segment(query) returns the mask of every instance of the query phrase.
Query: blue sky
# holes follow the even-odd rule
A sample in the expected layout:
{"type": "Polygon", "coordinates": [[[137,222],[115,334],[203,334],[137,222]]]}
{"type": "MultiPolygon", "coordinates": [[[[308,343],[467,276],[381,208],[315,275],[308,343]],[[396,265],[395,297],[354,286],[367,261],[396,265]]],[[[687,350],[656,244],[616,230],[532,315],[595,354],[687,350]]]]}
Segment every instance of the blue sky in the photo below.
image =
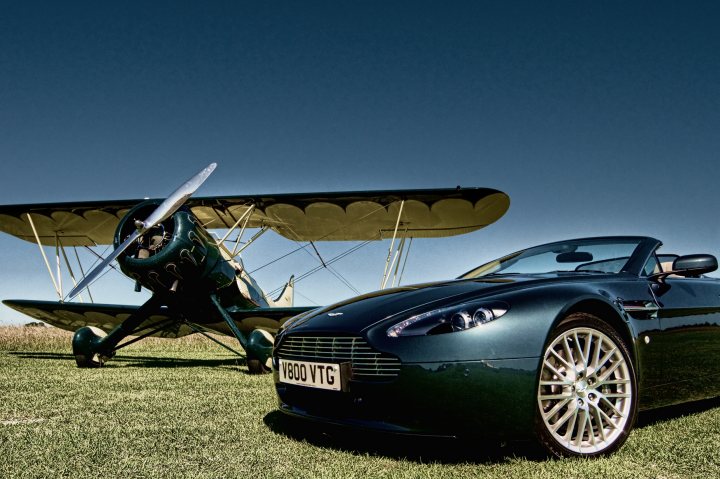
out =
{"type": "MultiPolygon", "coordinates": [[[[613,234],[645,234],[664,240],[667,252],[720,254],[720,196],[718,192],[720,137],[720,5],[716,2],[422,2],[5,2],[0,17],[0,204],[164,196],[200,168],[213,161],[220,165],[198,194],[206,195],[469,186],[493,187],[507,192],[513,200],[509,213],[495,225],[464,237],[415,242],[406,275],[407,282],[453,277],[493,257],[534,244],[570,237],[613,234]]],[[[53,299],[54,292],[35,245],[0,236],[0,298],[53,299]]],[[[360,290],[376,289],[379,283],[387,244],[373,244],[335,267],[360,290]]],[[[298,285],[298,302],[327,303],[353,294],[330,274],[320,273],[298,285]]],[[[258,273],[258,280],[268,291],[317,263],[303,252],[258,273]]],[[[268,234],[243,257],[249,270],[293,248],[294,244],[268,234]]],[[[141,301],[129,282],[109,275],[96,285],[97,296],[106,301],[141,301]]],[[[322,244],[321,252],[329,256],[350,245],[322,244]]],[[[17,317],[3,306],[0,322],[17,321],[17,317]]]]}

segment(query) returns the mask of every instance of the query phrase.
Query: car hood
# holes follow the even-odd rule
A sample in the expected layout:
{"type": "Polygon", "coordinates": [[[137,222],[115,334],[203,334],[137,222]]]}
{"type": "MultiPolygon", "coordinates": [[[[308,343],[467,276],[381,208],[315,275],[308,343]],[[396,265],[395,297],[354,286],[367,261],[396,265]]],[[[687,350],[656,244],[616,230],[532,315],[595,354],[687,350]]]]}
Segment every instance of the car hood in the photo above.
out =
{"type": "Polygon", "coordinates": [[[543,284],[572,281],[573,282],[595,280],[618,275],[561,273],[544,273],[546,274],[496,276],[472,279],[454,280],[413,285],[378,291],[360,296],[314,311],[295,322],[287,329],[292,332],[349,331],[360,332],[377,323],[401,315],[425,311],[450,305],[543,284]]]}

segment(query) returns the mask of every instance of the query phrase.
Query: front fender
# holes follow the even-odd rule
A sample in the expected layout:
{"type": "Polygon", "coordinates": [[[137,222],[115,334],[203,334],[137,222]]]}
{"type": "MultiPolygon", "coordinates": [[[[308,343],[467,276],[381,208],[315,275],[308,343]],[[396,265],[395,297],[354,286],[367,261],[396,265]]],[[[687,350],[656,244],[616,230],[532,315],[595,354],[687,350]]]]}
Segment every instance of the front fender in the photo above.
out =
{"type": "Polygon", "coordinates": [[[584,304],[593,304],[613,312],[615,317],[610,320],[625,326],[624,334],[632,336],[632,332],[622,317],[622,311],[611,301],[612,294],[590,284],[576,285],[541,285],[535,288],[495,295],[485,298],[489,301],[502,301],[510,305],[510,309],[504,316],[486,324],[463,331],[427,336],[388,338],[386,332],[388,325],[384,323],[368,331],[368,340],[378,349],[398,356],[403,363],[415,363],[512,359],[523,358],[538,358],[542,356],[548,335],[561,320],[584,304]]]}

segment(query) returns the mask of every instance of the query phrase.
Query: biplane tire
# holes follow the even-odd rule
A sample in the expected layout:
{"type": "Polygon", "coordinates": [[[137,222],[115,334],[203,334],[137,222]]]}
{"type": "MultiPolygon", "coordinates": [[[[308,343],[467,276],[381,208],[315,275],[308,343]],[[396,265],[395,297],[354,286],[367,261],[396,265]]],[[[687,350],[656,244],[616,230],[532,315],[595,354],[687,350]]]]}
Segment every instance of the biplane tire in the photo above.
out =
{"type": "Polygon", "coordinates": [[[72,342],[73,352],[78,368],[98,368],[102,367],[104,363],[104,359],[97,351],[98,342],[107,334],[98,328],[87,326],[79,329],[75,332],[72,342]]]}
{"type": "Polygon", "coordinates": [[[263,374],[271,372],[271,358],[273,343],[273,338],[271,334],[264,330],[260,329],[255,329],[250,333],[246,349],[247,353],[247,366],[251,374],[263,374]]]}
{"type": "Polygon", "coordinates": [[[271,372],[272,370],[271,368],[266,366],[260,359],[250,356],[248,356],[246,361],[248,369],[250,374],[266,374],[271,372]]]}

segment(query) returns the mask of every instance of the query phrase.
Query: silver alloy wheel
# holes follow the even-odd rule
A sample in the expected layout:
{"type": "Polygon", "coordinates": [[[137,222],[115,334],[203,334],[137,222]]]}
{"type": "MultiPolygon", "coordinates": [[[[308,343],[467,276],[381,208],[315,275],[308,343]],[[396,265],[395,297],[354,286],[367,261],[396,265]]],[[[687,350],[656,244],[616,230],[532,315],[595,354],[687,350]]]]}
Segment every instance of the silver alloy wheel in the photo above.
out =
{"type": "Polygon", "coordinates": [[[546,349],[543,360],[537,396],[540,413],[547,432],[563,447],[575,453],[582,454],[600,453],[611,446],[622,434],[631,415],[632,402],[634,392],[630,369],[618,345],[603,332],[587,327],[577,327],[560,333],[546,349]]]}

